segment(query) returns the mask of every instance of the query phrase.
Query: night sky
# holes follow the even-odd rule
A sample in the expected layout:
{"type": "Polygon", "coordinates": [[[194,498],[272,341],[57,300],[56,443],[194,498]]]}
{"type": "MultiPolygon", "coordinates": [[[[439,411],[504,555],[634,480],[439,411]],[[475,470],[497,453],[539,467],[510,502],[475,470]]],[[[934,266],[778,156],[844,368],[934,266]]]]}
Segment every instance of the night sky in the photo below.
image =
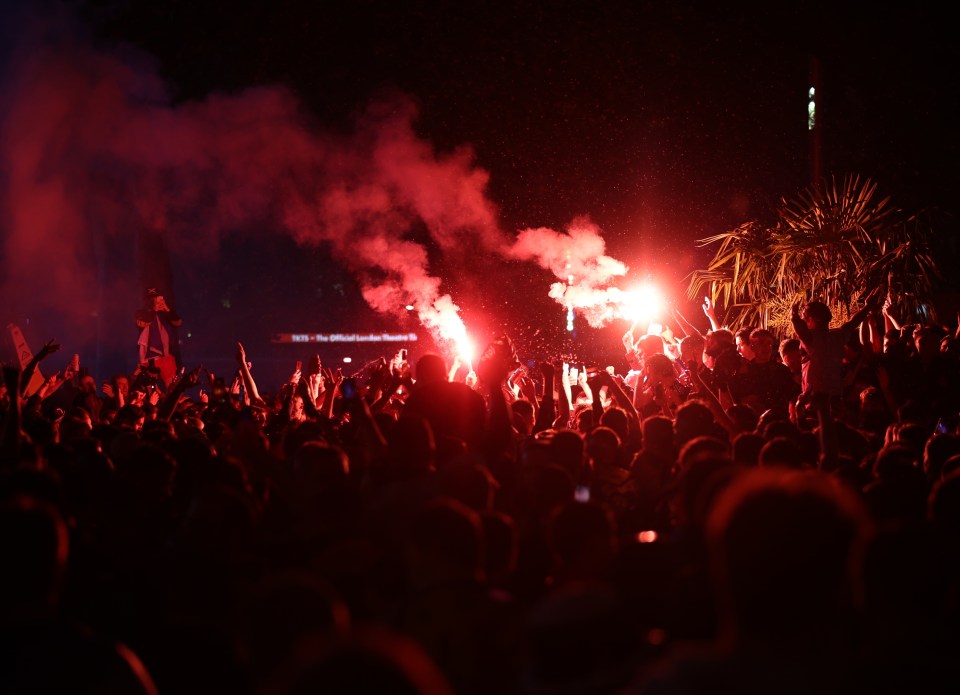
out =
{"type": "MultiPolygon", "coordinates": [[[[264,381],[282,377],[306,350],[269,342],[274,332],[410,329],[409,320],[372,311],[362,299],[358,270],[341,239],[304,243],[304,232],[276,232],[287,197],[256,194],[286,165],[262,166],[262,157],[234,163],[224,143],[190,173],[199,189],[188,189],[175,166],[131,145],[97,155],[146,105],[164,133],[181,133],[188,118],[228,135],[246,126],[241,114],[258,94],[287,94],[297,105],[274,107],[323,156],[294,166],[289,189],[324,196],[338,179],[325,170],[305,184],[302,173],[333,157],[348,160],[372,111],[406,112],[413,137],[436,160],[455,163],[484,199],[476,204],[504,239],[528,228],[568,229],[573,220],[587,218],[606,243],[605,253],[630,267],[623,282],[650,278],[692,313],[697,311],[682,295],[687,274],[711,256],[694,241],[753,219],[769,219],[778,199],[794,196],[810,183],[806,106],[812,57],[820,61],[823,174],[871,177],[898,208],[956,210],[958,143],[957,45],[942,11],[905,6],[895,11],[869,4],[838,9],[833,2],[739,5],[739,9],[701,8],[700,3],[608,2],[494,3],[374,2],[78,2],[75,12],[26,12],[36,3],[11,5],[4,24],[3,155],[3,301],[5,321],[18,322],[34,347],[55,336],[105,378],[119,361],[133,361],[136,338],[132,318],[145,282],[164,284],[184,317],[184,361],[227,369],[234,340],[243,340],[264,381]],[[55,125],[47,128],[36,76],[22,67],[46,51],[84,54],[98,90],[56,88],[51,94],[74,94],[55,125]],[[45,198],[23,180],[56,179],[58,195],[105,202],[76,204],[70,225],[47,220],[45,230],[70,228],[75,249],[42,264],[37,250],[22,256],[23,238],[58,240],[28,230],[45,198]],[[112,79],[123,83],[127,116],[92,136],[93,127],[61,126],[85,103],[75,120],[96,120],[98,100],[112,79]],[[245,202],[211,203],[222,164],[224,187],[235,186],[245,168],[265,178],[243,180],[245,202]],[[74,312],[50,307],[75,282],[91,298],[74,312]],[[143,225],[165,241],[145,271],[143,225]],[[46,294],[29,283],[58,272],[64,283],[46,294]],[[71,278],[72,263],[95,264],[97,273],[71,278]],[[163,231],[192,225],[210,232],[194,236],[163,231]],[[159,218],[154,203],[163,194],[173,202],[159,218]],[[86,145],[68,145],[76,132],[86,145]]],[[[502,259],[477,240],[445,247],[432,227],[411,214],[403,221],[403,236],[426,250],[431,275],[439,279],[479,342],[505,331],[531,356],[544,357],[560,345],[579,360],[618,346],[623,320],[598,330],[579,322],[575,339],[563,334],[563,309],[546,295],[555,277],[536,263],[502,259]]],[[[278,146],[296,160],[296,137],[278,137],[278,146]]],[[[150,143],[153,125],[137,125],[135,141],[150,143]]],[[[270,149],[271,128],[257,135],[270,149]]],[[[156,149],[171,142],[157,134],[156,149]]]]}

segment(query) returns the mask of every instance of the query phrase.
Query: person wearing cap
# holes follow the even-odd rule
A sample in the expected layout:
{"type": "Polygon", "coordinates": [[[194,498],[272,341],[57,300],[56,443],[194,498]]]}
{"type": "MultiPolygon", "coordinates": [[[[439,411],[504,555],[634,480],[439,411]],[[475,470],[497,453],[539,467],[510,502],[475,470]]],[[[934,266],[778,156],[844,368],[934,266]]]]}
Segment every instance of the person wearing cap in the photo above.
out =
{"type": "Polygon", "coordinates": [[[145,294],[144,306],[136,313],[136,324],[140,334],[138,342],[140,367],[158,374],[164,385],[169,386],[180,367],[177,330],[182,324],[182,320],[177,313],[168,306],[164,296],[155,288],[149,288],[145,294]]]}

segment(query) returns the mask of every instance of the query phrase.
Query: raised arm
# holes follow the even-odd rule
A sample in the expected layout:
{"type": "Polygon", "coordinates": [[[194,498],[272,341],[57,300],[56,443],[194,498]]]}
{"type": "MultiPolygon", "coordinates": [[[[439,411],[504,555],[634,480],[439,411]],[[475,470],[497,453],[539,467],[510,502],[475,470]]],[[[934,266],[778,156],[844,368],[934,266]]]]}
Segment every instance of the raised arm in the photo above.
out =
{"type": "Polygon", "coordinates": [[[543,391],[533,430],[534,433],[550,429],[555,418],[555,400],[554,393],[555,385],[554,383],[556,372],[554,365],[547,361],[543,361],[540,365],[541,372],[543,377],[543,391]]]}
{"type": "Polygon", "coordinates": [[[892,305],[892,299],[889,294],[888,294],[882,306],[881,310],[884,320],[884,328],[885,332],[892,329],[900,331],[902,327],[898,321],[893,316],[890,312],[890,309],[892,305]]]}
{"type": "Polygon", "coordinates": [[[376,399],[369,403],[372,396],[367,398],[371,412],[376,413],[381,412],[404,384],[409,388],[413,384],[408,370],[401,371],[389,365],[385,365],[386,372],[376,371],[372,380],[377,386],[376,399]]]}
{"type": "Polygon", "coordinates": [[[570,418],[572,395],[570,380],[570,367],[568,363],[564,363],[560,381],[561,388],[559,390],[557,404],[557,417],[553,424],[554,428],[565,428],[569,426],[570,418]]]}
{"type": "Polygon", "coordinates": [[[175,412],[180,400],[186,389],[197,385],[202,365],[199,365],[175,381],[171,388],[166,392],[157,407],[157,419],[169,421],[175,412]]]}
{"type": "Polygon", "coordinates": [[[578,382],[584,393],[586,400],[586,402],[592,406],[594,396],[592,390],[589,386],[585,368],[582,368],[578,374],[578,382]]]}
{"type": "Polygon", "coordinates": [[[501,349],[494,349],[491,359],[481,360],[477,366],[477,376],[480,384],[487,389],[487,400],[488,413],[483,445],[484,452],[492,461],[508,449],[514,433],[512,421],[504,389],[507,377],[518,364],[516,353],[509,339],[504,338],[501,349]]]}
{"type": "Polygon", "coordinates": [[[640,426],[639,415],[638,411],[631,398],[623,388],[617,379],[604,370],[599,372],[597,380],[600,385],[606,385],[614,401],[627,413],[632,425],[639,430],[640,426]]]}
{"type": "Polygon", "coordinates": [[[709,321],[711,326],[711,330],[715,331],[720,329],[721,325],[718,320],[716,314],[716,310],[714,305],[710,298],[705,296],[703,299],[702,309],[709,321]]]}
{"type": "Polygon", "coordinates": [[[366,391],[363,396],[369,406],[373,406],[389,386],[389,383],[392,377],[393,369],[384,356],[380,356],[371,366],[366,391]]]}
{"type": "Polygon", "coordinates": [[[516,383],[520,391],[521,396],[532,404],[534,409],[534,417],[538,413],[540,405],[539,400],[537,397],[535,382],[530,378],[525,369],[522,369],[520,374],[516,378],[516,383]]]}
{"type": "Polygon", "coordinates": [[[593,414],[593,422],[598,425],[604,411],[601,395],[601,390],[604,385],[604,376],[608,376],[605,372],[599,371],[594,374],[592,368],[587,377],[587,383],[593,396],[591,405],[591,409],[593,414]]]}
{"type": "Polygon", "coordinates": [[[294,393],[300,396],[303,404],[303,411],[306,416],[316,421],[322,416],[316,405],[315,397],[313,396],[309,387],[307,378],[302,378],[295,387],[294,393]]]}
{"type": "Polygon", "coordinates": [[[166,314],[166,318],[170,324],[176,327],[180,327],[182,324],[182,320],[175,310],[171,309],[167,304],[164,296],[160,296],[158,299],[156,309],[157,313],[162,313],[166,314]]]}
{"type": "Polygon", "coordinates": [[[371,457],[383,456],[387,448],[387,443],[373,416],[367,401],[363,398],[359,387],[353,378],[344,379],[339,386],[342,390],[346,409],[349,414],[352,423],[356,423],[360,438],[367,451],[367,455],[371,457]]]}
{"type": "Polygon", "coordinates": [[[34,395],[41,401],[45,400],[54,394],[66,381],[63,372],[57,372],[47,377],[38,391],[34,395]]]}
{"type": "Polygon", "coordinates": [[[701,378],[697,363],[688,365],[688,373],[697,398],[705,402],[713,414],[716,421],[729,433],[731,437],[739,433],[739,430],[734,422],[729,416],[720,401],[710,388],[705,384],[701,378]]]}
{"type": "Polygon", "coordinates": [[[8,465],[12,468],[17,465],[21,433],[21,400],[18,394],[21,389],[20,384],[22,377],[20,369],[10,366],[3,366],[3,377],[9,398],[9,404],[3,419],[3,425],[0,431],[0,464],[8,465]]]}
{"type": "Polygon", "coordinates": [[[844,324],[844,328],[855,328],[861,325],[868,314],[871,308],[869,305],[865,305],[859,310],[844,324]]]}
{"type": "Polygon", "coordinates": [[[322,415],[328,420],[332,419],[335,401],[344,380],[342,372],[339,368],[335,371],[329,368],[322,368],[322,372],[325,383],[324,396],[321,411],[322,415]]]}
{"type": "Polygon", "coordinates": [[[292,373],[288,383],[294,387],[298,385],[301,379],[302,375],[302,361],[298,359],[295,363],[295,368],[293,373],[292,373]]]}
{"type": "Polygon", "coordinates": [[[310,358],[307,371],[300,382],[300,393],[304,397],[305,407],[311,416],[315,416],[319,415],[318,409],[320,406],[320,397],[322,393],[323,383],[321,362],[319,354],[315,354],[310,358]],[[305,401],[310,400],[309,406],[305,401]]]}
{"type": "Polygon", "coordinates": [[[860,341],[866,351],[867,349],[873,358],[883,352],[883,334],[878,330],[877,317],[874,311],[869,311],[866,320],[861,324],[860,331],[860,341]]]}
{"type": "Polygon", "coordinates": [[[47,357],[60,349],[60,345],[51,339],[38,351],[24,368],[23,372],[20,379],[19,393],[21,397],[25,395],[25,392],[39,364],[47,357]]]}
{"type": "Polygon", "coordinates": [[[811,334],[810,331],[805,322],[801,317],[800,310],[800,306],[799,302],[795,302],[791,309],[791,322],[795,332],[802,342],[808,342],[811,334]]]}
{"type": "Polygon", "coordinates": [[[237,346],[236,357],[241,375],[243,380],[244,390],[248,394],[251,404],[258,405],[266,405],[260,395],[247,361],[244,348],[240,342],[237,342],[237,346]]]}
{"type": "Polygon", "coordinates": [[[636,343],[634,339],[634,330],[635,324],[622,336],[622,342],[626,352],[629,353],[636,351],[636,343]]]}

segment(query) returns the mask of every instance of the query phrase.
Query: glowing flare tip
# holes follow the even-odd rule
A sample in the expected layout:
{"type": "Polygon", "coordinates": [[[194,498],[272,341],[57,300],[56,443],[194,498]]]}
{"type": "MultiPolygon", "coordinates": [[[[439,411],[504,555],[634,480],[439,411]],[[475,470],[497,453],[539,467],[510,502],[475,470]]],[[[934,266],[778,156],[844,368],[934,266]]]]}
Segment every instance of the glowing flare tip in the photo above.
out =
{"type": "Polygon", "coordinates": [[[646,284],[624,293],[621,306],[624,317],[631,321],[635,325],[643,321],[650,321],[661,316],[665,308],[665,302],[661,293],[654,285],[646,284]]]}
{"type": "Polygon", "coordinates": [[[474,351],[473,346],[468,337],[464,334],[455,341],[457,351],[462,361],[470,365],[473,363],[474,351]]]}

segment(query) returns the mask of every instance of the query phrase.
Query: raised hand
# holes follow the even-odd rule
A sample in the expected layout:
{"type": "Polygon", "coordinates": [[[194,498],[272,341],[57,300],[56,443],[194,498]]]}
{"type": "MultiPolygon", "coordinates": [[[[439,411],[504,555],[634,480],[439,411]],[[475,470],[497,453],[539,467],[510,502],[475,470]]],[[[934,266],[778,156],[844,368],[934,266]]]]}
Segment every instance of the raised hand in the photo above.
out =
{"type": "Polygon", "coordinates": [[[56,343],[54,339],[50,339],[39,351],[37,357],[41,360],[53,353],[59,351],[61,347],[60,344],[56,343]]]}
{"type": "Polygon", "coordinates": [[[556,372],[556,368],[553,364],[548,361],[544,361],[540,363],[540,370],[545,380],[552,380],[556,372]]]}
{"type": "Polygon", "coordinates": [[[199,365],[183,375],[183,384],[184,388],[189,388],[195,386],[199,381],[199,375],[202,369],[202,365],[199,365]]]}
{"type": "Polygon", "coordinates": [[[582,388],[587,386],[587,378],[586,369],[583,369],[578,372],[577,378],[577,382],[582,388]]]}
{"type": "MultiPolygon", "coordinates": [[[[889,316],[891,308],[893,304],[893,300],[891,294],[888,292],[882,305],[881,310],[882,315],[889,316]]],[[[960,317],[960,313],[958,313],[958,317],[960,317]]]]}
{"type": "Polygon", "coordinates": [[[332,370],[331,368],[322,368],[322,373],[325,384],[325,389],[329,389],[338,390],[344,379],[341,369],[332,370]]]}
{"type": "Polygon", "coordinates": [[[587,378],[587,383],[591,390],[595,392],[599,391],[600,387],[608,383],[611,379],[610,374],[604,370],[598,370],[596,374],[587,378]]]}
{"type": "Polygon", "coordinates": [[[302,362],[299,360],[297,360],[295,366],[295,370],[291,376],[289,383],[296,385],[298,384],[302,376],[302,362]]]}
{"type": "Polygon", "coordinates": [[[310,398],[316,403],[317,400],[323,392],[323,378],[318,364],[318,372],[308,374],[304,379],[310,398]]]}
{"type": "Polygon", "coordinates": [[[57,373],[50,375],[44,382],[39,391],[39,395],[41,399],[44,399],[55,391],[62,382],[62,372],[57,372],[57,373]]]}
{"type": "Polygon", "coordinates": [[[381,391],[388,383],[391,377],[391,367],[387,362],[385,357],[381,356],[378,360],[376,364],[372,367],[368,383],[369,391],[374,392],[381,391]]]}
{"type": "Polygon", "coordinates": [[[481,382],[490,386],[497,384],[502,384],[513,369],[520,363],[513,342],[506,336],[501,336],[488,345],[482,353],[476,366],[476,373],[481,382]]]}
{"type": "Polygon", "coordinates": [[[523,397],[536,405],[536,386],[532,379],[525,373],[523,372],[516,382],[523,397]]]}
{"type": "Polygon", "coordinates": [[[470,388],[476,388],[478,381],[478,376],[476,372],[471,370],[465,377],[465,384],[470,388]]]}
{"type": "Polygon", "coordinates": [[[65,379],[72,379],[79,372],[80,366],[80,358],[79,354],[74,354],[64,370],[64,375],[65,379]]]}

